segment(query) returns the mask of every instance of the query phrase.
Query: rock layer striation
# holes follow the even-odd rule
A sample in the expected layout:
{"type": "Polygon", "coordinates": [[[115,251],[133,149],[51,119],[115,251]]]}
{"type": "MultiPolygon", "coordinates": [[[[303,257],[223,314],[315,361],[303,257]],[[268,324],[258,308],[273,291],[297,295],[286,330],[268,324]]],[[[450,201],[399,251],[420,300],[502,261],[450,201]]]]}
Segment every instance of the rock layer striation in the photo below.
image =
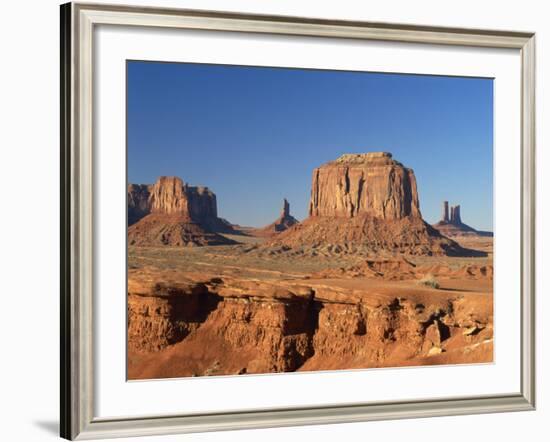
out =
{"type": "Polygon", "coordinates": [[[198,186],[190,186],[178,177],[161,176],[154,185],[138,185],[132,184],[128,186],[128,241],[130,245],[145,246],[169,245],[173,246],[234,244],[234,242],[218,233],[231,231],[231,225],[217,216],[217,208],[216,195],[206,187],[198,186]]]}
{"type": "Polygon", "coordinates": [[[279,246],[285,249],[302,250],[310,254],[359,253],[379,253],[383,251],[419,255],[471,255],[477,252],[464,249],[455,242],[443,236],[422,219],[415,176],[413,171],[392,158],[391,153],[376,152],[360,154],[346,154],[315,169],[313,175],[308,219],[278,236],[269,246],[279,246]]]}
{"type": "Polygon", "coordinates": [[[415,176],[414,172],[393,159],[391,153],[379,152],[380,153],[347,154],[314,170],[313,175],[311,197],[309,211],[310,216],[329,216],[350,218],[355,216],[368,215],[387,220],[396,220],[411,216],[421,217],[415,176]]]}
{"type": "Polygon", "coordinates": [[[284,371],[356,368],[437,363],[431,356],[445,352],[451,358],[454,348],[460,349],[461,360],[489,361],[492,356],[492,307],[490,298],[480,295],[464,295],[427,297],[421,290],[408,290],[406,296],[391,296],[365,290],[350,290],[302,281],[272,282],[227,277],[206,279],[188,278],[174,272],[137,274],[130,271],[128,301],[130,366],[129,377],[133,379],[144,378],[278,372],[284,371]],[[482,355],[476,354],[485,344],[489,340],[489,345],[482,355]]]}

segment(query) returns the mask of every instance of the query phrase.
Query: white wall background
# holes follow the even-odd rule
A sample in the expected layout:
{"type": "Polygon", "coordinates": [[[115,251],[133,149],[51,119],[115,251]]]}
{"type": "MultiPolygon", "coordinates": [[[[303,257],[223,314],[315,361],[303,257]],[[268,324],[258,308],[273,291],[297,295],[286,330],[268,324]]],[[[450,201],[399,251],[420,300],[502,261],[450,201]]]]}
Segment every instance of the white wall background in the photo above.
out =
{"type": "MultiPolygon", "coordinates": [[[[59,136],[59,71],[58,2],[51,0],[6,1],[2,6],[0,50],[2,54],[0,73],[0,185],[2,189],[0,220],[0,309],[0,406],[1,410],[0,439],[8,441],[33,441],[56,440],[58,430],[59,310],[58,306],[59,176],[58,148],[59,136]]],[[[549,384],[542,375],[550,368],[549,346],[543,344],[550,336],[550,323],[544,322],[549,303],[545,298],[550,289],[545,267],[549,253],[549,234],[542,229],[549,224],[550,156],[546,148],[550,135],[550,94],[545,81],[550,77],[550,16],[545,1],[529,0],[462,0],[458,2],[394,0],[364,1],[233,0],[125,1],[110,0],[110,3],[127,3],[331,18],[529,31],[537,32],[537,127],[538,163],[537,214],[538,408],[536,412],[487,415],[246,431],[134,439],[144,441],[217,441],[346,440],[421,441],[438,439],[450,442],[470,440],[544,440],[548,435],[550,425],[549,384]]]]}

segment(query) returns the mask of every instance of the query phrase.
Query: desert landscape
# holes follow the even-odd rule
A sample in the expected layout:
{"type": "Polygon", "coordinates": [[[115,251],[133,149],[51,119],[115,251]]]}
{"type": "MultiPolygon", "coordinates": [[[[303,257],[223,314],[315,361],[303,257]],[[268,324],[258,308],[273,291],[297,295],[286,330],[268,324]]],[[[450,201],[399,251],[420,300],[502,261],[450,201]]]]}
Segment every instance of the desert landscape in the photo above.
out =
{"type": "Polygon", "coordinates": [[[161,176],[154,184],[128,184],[128,379],[146,379],[388,367],[492,362],[493,354],[493,233],[478,230],[462,222],[460,207],[442,200],[441,221],[431,225],[423,219],[415,173],[387,152],[343,154],[312,170],[308,216],[300,221],[292,215],[291,202],[281,193],[281,215],[264,227],[240,226],[218,216],[217,195],[209,188],[185,183],[185,177],[161,176]]]}

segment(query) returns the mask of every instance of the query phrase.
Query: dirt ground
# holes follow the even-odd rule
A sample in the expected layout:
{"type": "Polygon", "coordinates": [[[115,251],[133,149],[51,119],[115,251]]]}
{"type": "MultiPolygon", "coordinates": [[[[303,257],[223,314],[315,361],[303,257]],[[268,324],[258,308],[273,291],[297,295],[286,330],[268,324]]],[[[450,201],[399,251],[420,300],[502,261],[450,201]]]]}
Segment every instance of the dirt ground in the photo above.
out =
{"type": "Polygon", "coordinates": [[[493,303],[492,238],[482,237],[453,238],[462,246],[488,253],[486,257],[380,256],[370,258],[336,254],[309,258],[293,253],[260,251],[255,247],[264,240],[250,236],[236,245],[169,248],[130,247],[128,255],[129,269],[129,326],[128,371],[129,379],[246,374],[255,373],[491,362],[493,357],[493,303]]]}

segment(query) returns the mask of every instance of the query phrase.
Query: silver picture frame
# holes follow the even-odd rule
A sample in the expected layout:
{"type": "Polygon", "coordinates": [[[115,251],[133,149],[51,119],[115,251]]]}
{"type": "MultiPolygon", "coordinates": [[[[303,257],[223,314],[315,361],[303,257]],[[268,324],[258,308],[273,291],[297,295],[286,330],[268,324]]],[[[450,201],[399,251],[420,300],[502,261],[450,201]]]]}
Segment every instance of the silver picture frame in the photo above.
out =
{"type": "Polygon", "coordinates": [[[61,249],[61,437],[72,440],[270,427],[353,422],[362,421],[531,410],[535,408],[535,98],[535,33],[513,32],[332,20],[284,16],[257,15],[221,12],[78,3],[61,5],[61,249]],[[246,33],[260,33],[447,45],[515,49],[521,54],[521,262],[521,353],[521,392],[500,395],[457,397],[443,399],[361,403],[297,408],[281,408],[184,415],[160,415],[107,419],[94,417],[93,290],[93,218],[94,214],[92,120],[94,27],[107,24],[117,26],[129,26],[216,30],[246,33]]]}

